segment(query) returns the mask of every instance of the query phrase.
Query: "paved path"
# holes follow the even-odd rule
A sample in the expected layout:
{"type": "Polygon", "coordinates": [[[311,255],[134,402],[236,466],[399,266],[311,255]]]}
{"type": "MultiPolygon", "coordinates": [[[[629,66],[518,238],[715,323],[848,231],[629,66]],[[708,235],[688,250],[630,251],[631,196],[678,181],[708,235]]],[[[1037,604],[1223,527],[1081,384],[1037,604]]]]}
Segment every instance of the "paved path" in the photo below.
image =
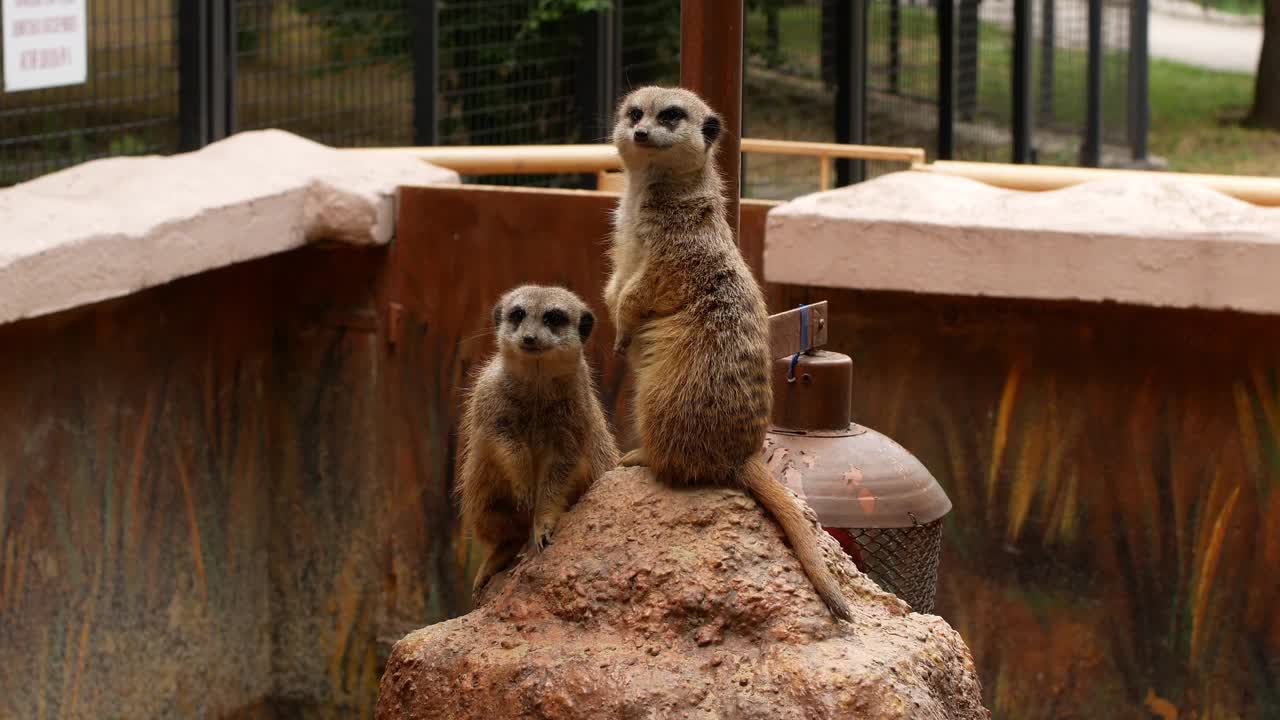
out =
{"type": "MultiPolygon", "coordinates": [[[[1225,23],[1196,16],[1195,4],[1164,0],[1167,10],[1154,9],[1150,15],[1149,42],[1151,57],[1172,60],[1205,68],[1253,75],[1256,71],[1262,38],[1261,24],[1225,23]]],[[[1057,42],[1059,47],[1085,47],[1086,37],[1087,0],[1058,0],[1059,28],[1057,42]]],[[[1008,27],[1012,25],[1012,0],[982,0],[979,11],[983,20],[1008,27]]],[[[1127,28],[1128,8],[1111,5],[1104,8],[1104,34],[1111,28],[1127,28]]],[[[1038,37],[1040,32],[1039,2],[1034,13],[1033,31],[1038,37]]]]}
{"type": "Polygon", "coordinates": [[[1256,73],[1262,38],[1262,30],[1260,26],[1222,24],[1196,19],[1153,12],[1150,17],[1149,38],[1151,57],[1168,59],[1211,69],[1251,74],[1256,73]]]}

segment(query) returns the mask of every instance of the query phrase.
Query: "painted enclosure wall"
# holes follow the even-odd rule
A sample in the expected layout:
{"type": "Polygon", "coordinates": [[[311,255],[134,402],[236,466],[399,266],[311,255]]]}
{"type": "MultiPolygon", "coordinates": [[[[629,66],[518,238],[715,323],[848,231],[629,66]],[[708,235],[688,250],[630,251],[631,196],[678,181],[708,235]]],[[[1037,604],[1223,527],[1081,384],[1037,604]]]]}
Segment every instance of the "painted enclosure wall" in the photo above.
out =
{"type": "Polygon", "coordinates": [[[401,235],[390,249],[311,248],[188,278],[123,299],[0,328],[0,399],[0,598],[0,718],[369,717],[377,695],[378,637],[464,613],[470,606],[471,549],[460,539],[451,494],[456,409],[468,375],[492,349],[488,322],[493,301],[520,282],[559,283],[578,290],[599,309],[601,321],[589,347],[610,407],[620,409],[622,375],[612,357],[612,330],[603,313],[604,246],[614,195],[515,191],[408,190],[401,235]]]}
{"type": "Polygon", "coordinates": [[[994,717],[1024,720],[1059,718],[1280,718],[1280,345],[1280,318],[1238,314],[1147,309],[1104,304],[1034,302],[774,287],[772,300],[781,307],[821,299],[830,301],[830,347],[855,359],[854,420],[892,436],[920,458],[944,486],[955,506],[946,520],[937,611],[959,631],[973,652],[994,717]]]}
{"type": "Polygon", "coordinates": [[[387,617],[436,619],[461,611],[462,569],[438,549],[452,542],[453,512],[444,486],[390,473],[392,418],[385,409],[388,356],[375,313],[386,250],[307,249],[182,280],[117,301],[0,328],[0,395],[5,401],[0,433],[0,718],[84,718],[273,717],[281,710],[342,717],[370,715],[376,689],[375,627],[387,617]]]}
{"type": "MultiPolygon", "coordinates": [[[[377,694],[378,636],[466,612],[475,554],[461,538],[451,497],[458,395],[492,346],[488,310],[502,291],[522,282],[566,284],[596,307],[600,323],[587,349],[625,445],[626,377],[609,350],[614,337],[601,301],[610,194],[470,188],[410,188],[403,193],[399,236],[388,249],[312,248],[200,275],[127,298],[0,328],[0,687],[0,718],[368,717],[377,694]]],[[[773,311],[824,298],[831,303],[831,348],[854,356],[854,419],[893,437],[925,462],[950,494],[937,610],[962,633],[975,655],[989,705],[999,718],[1280,718],[1280,351],[1280,319],[1230,314],[770,287],[773,311]]],[[[741,245],[758,269],[766,206],[745,203],[741,245]]]]}

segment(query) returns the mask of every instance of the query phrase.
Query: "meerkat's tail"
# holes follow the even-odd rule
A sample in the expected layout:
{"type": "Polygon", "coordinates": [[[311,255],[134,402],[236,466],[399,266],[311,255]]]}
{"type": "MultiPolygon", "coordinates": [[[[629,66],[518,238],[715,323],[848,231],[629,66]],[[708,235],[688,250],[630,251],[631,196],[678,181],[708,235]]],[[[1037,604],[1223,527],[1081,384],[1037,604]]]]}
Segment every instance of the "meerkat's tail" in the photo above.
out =
{"type": "Polygon", "coordinates": [[[767,467],[759,458],[753,458],[741,469],[741,481],[757,501],[778,522],[817,593],[833,614],[839,619],[851,620],[851,611],[837,581],[827,565],[819,547],[814,527],[804,515],[802,510],[784,486],[772,476],[767,467]]]}

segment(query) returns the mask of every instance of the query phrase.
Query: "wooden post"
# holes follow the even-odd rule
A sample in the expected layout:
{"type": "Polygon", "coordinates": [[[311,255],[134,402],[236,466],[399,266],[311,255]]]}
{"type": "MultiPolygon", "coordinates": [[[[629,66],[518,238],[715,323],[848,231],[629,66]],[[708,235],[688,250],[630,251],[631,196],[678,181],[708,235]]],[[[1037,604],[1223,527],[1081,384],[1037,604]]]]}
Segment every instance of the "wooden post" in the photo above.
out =
{"type": "Polygon", "coordinates": [[[740,149],[742,102],[744,12],[744,0],[681,0],[681,85],[703,97],[723,119],[723,131],[719,142],[718,163],[725,180],[727,219],[736,239],[739,225],[739,202],[741,195],[741,154],[740,149]]]}
{"type": "Polygon", "coordinates": [[[820,163],[819,174],[819,189],[822,191],[830,190],[832,186],[832,168],[833,166],[831,158],[827,156],[819,156],[820,163]]]}

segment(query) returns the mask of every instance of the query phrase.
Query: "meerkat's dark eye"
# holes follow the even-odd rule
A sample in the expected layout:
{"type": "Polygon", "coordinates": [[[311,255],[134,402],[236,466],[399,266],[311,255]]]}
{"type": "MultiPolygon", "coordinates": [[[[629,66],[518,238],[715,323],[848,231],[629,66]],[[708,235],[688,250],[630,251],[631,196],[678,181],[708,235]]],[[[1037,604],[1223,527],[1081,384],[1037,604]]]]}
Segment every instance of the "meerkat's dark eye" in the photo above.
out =
{"type": "Polygon", "coordinates": [[[562,310],[557,308],[553,308],[545,312],[543,316],[543,322],[549,327],[553,329],[558,329],[567,325],[569,321],[568,315],[562,310]]]}
{"type": "Polygon", "coordinates": [[[514,324],[520,324],[526,316],[526,312],[522,307],[516,306],[508,313],[508,320],[514,324]]]}
{"type": "Polygon", "coordinates": [[[663,110],[658,114],[657,118],[660,123],[667,125],[672,125],[687,117],[687,113],[683,108],[676,106],[672,106],[663,110]]]}
{"type": "Polygon", "coordinates": [[[632,107],[627,111],[627,116],[633,123],[638,122],[643,118],[643,111],[637,107],[632,107]]]}

